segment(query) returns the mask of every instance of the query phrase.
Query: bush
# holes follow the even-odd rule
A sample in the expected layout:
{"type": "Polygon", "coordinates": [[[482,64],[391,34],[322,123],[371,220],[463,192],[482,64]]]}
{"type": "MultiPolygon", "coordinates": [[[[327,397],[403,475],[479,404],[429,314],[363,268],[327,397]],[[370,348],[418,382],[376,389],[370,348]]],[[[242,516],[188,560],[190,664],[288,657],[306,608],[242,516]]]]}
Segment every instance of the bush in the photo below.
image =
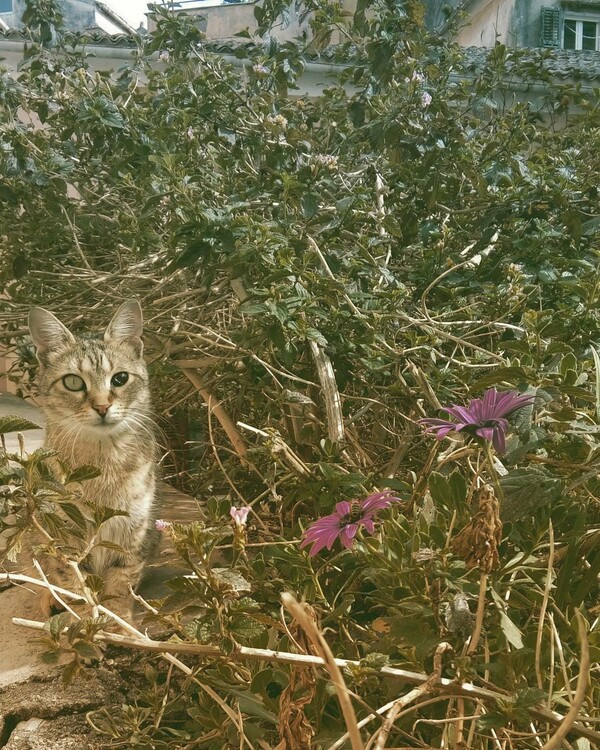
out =
{"type": "MultiPolygon", "coordinates": [[[[171,441],[177,424],[192,425],[194,450],[184,470],[173,460],[166,473],[205,504],[206,518],[165,529],[193,577],[173,578],[166,599],[153,603],[174,644],[202,644],[205,657],[190,657],[183,683],[151,655],[135,668],[144,676],[122,713],[90,717],[110,747],[223,747],[264,742],[271,747],[334,747],[348,725],[330,683],[318,672],[255,650],[313,651],[306,638],[312,616],[336,656],[349,660],[342,673],[360,719],[406,693],[407,670],[433,679],[392,710],[399,712],[387,744],[421,746],[464,741],[486,748],[494,735],[524,748],[538,746],[532,730],[551,735],[556,722],[542,704],[564,714],[572,701],[581,713],[578,733],[599,740],[580,723],[598,707],[598,505],[598,250],[596,113],[575,88],[550,86],[540,110],[513,98],[515,78],[523,85],[544,76],[549,55],[495,47],[475,72],[459,47],[424,31],[417,4],[376,4],[347,18],[326,5],[313,18],[312,43],[239,43],[243,74],[212,52],[190,20],[156,9],[157,32],[141,44],[137,59],[114,75],[92,72],[70,36],[54,47],[32,44],[17,77],[5,75],[0,83],[3,340],[23,349],[23,322],[32,299],[78,330],[104,322],[106,299],[139,297],[145,311],[156,407],[171,441]],[[437,442],[417,422],[451,404],[466,404],[493,387],[528,393],[535,403],[514,412],[505,454],[493,456],[486,441],[437,442]],[[334,511],[335,504],[386,489],[400,499],[377,513],[374,535],[364,526],[349,549],[336,545],[313,556],[296,544],[310,523],[334,511]],[[344,42],[326,53],[342,70],[318,99],[298,95],[297,78],[342,24],[344,42]],[[280,606],[284,591],[310,604],[307,624],[291,601],[287,617],[280,606]],[[574,101],[583,114],[558,131],[551,124],[574,101]],[[252,505],[248,526],[231,520],[230,507],[252,505]],[[36,113],[42,128],[14,117],[17,111],[36,113]],[[458,687],[464,680],[476,684],[476,699],[458,687]],[[496,554],[477,553],[477,539],[496,554]]],[[[12,458],[38,478],[4,464],[5,509],[47,525],[69,500],[44,486],[44,455],[12,458]]],[[[47,647],[71,649],[75,665],[97,653],[102,618],[70,625],[62,614],[48,625],[47,647]]],[[[12,374],[24,394],[31,389],[33,364],[26,354],[12,374]]],[[[104,519],[72,519],[68,533],[84,534],[104,519]]],[[[266,25],[281,8],[266,3],[260,20],[266,25]]],[[[362,518],[355,503],[350,520],[362,518]]]]}

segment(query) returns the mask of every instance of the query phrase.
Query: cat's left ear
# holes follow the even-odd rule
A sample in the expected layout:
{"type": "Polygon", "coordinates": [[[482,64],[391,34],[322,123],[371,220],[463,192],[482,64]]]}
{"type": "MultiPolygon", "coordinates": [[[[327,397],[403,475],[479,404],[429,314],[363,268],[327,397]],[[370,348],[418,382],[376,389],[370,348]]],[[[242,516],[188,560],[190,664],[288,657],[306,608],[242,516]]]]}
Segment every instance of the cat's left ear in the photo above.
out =
{"type": "Polygon", "coordinates": [[[139,350],[139,355],[141,356],[143,345],[141,339],[143,327],[143,322],[141,306],[137,300],[131,299],[126,301],[120,306],[110,322],[104,334],[104,341],[109,342],[118,343],[126,341],[134,345],[135,348],[139,350]]]}

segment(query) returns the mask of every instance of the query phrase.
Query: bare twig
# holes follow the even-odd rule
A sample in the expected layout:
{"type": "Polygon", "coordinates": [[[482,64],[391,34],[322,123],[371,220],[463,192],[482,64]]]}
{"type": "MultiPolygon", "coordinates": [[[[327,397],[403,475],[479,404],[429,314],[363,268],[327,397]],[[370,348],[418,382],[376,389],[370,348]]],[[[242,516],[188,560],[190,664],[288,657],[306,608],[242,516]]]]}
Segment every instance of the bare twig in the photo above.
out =
{"type": "Polygon", "coordinates": [[[425,694],[435,690],[440,680],[442,667],[442,656],[445,651],[452,648],[449,643],[443,642],[437,646],[434,658],[434,665],[433,672],[426,681],[403,696],[397,699],[393,704],[382,725],[379,730],[377,741],[374,750],[384,750],[385,745],[391,729],[401,710],[425,694]]]}
{"type": "Polygon", "coordinates": [[[275,430],[271,429],[266,431],[238,421],[237,425],[241,428],[259,436],[267,441],[273,455],[279,457],[286,466],[299,476],[310,476],[311,473],[309,468],[306,464],[287,444],[275,430]]]}
{"type": "Polygon", "coordinates": [[[553,576],[554,553],[555,551],[553,526],[551,520],[549,523],[549,532],[550,552],[548,558],[548,564],[544,589],[544,595],[540,610],[537,635],[536,639],[535,660],[535,668],[538,688],[543,688],[543,681],[540,664],[541,658],[541,653],[545,616],[549,599],[553,576]]]}
{"type": "Polygon", "coordinates": [[[322,347],[314,341],[310,341],[310,347],[321,387],[325,405],[329,438],[335,443],[342,443],[345,438],[341,400],[332,363],[322,347]]]}
{"type": "Polygon", "coordinates": [[[66,209],[63,205],[59,205],[71,230],[76,248],[81,259],[83,263],[87,270],[93,272],[92,266],[90,266],[78,240],[76,228],[70,218],[66,209]]]}
{"type": "Polygon", "coordinates": [[[281,597],[283,605],[293,616],[306,633],[315,648],[321,655],[330,676],[331,680],[335,687],[340,705],[348,731],[351,744],[353,750],[363,750],[363,744],[356,717],[344,679],[328,644],[312,619],[308,617],[303,607],[291,594],[284,592],[281,597]]]}
{"type": "Polygon", "coordinates": [[[228,414],[222,406],[214,397],[203,385],[200,376],[195,370],[184,368],[181,370],[184,374],[196,388],[208,406],[209,410],[213,413],[227,435],[233,446],[236,452],[244,464],[247,464],[247,449],[244,441],[228,414]]]}
{"type": "Polygon", "coordinates": [[[580,610],[576,610],[576,615],[581,645],[580,668],[576,691],[573,701],[569,710],[556,731],[548,741],[543,746],[542,750],[555,750],[560,747],[567,735],[572,729],[578,717],[578,713],[585,699],[586,690],[590,679],[589,673],[590,665],[590,660],[589,645],[586,626],[586,621],[580,610]]]}
{"type": "MultiPolygon", "coordinates": [[[[184,654],[245,661],[270,661],[298,665],[325,666],[324,658],[318,656],[244,647],[239,647],[231,653],[225,653],[216,647],[190,643],[176,643],[156,641],[151,639],[101,605],[98,610],[121,624],[130,635],[126,636],[115,633],[102,632],[95,636],[95,640],[165,655],[184,654]]],[[[461,682],[441,677],[435,687],[442,692],[450,693],[474,700],[498,701],[505,700],[509,693],[498,688],[492,689],[477,686],[471,683],[461,682]]],[[[408,683],[420,685],[430,679],[430,675],[405,670],[393,667],[382,667],[378,672],[383,676],[399,679],[408,683]]],[[[600,744],[600,733],[588,728],[581,723],[587,721],[586,716],[577,716],[569,731],[594,741],[600,744]]],[[[555,725],[560,725],[566,717],[542,707],[530,707],[529,711],[532,716],[555,725]]],[[[49,588],[45,581],[22,574],[1,573],[0,581],[31,584],[43,588],[49,588]]],[[[43,622],[12,618],[15,624],[39,630],[45,629],[43,622]]],[[[54,587],[61,596],[77,601],[86,602],[85,597],[60,587],[54,587]]],[[[335,658],[334,662],[339,667],[360,666],[360,661],[335,658]]],[[[393,702],[378,711],[378,713],[389,710],[393,702]]],[[[589,667],[589,647],[588,649],[588,669],[589,667]]]]}
{"type": "MultiPolygon", "coordinates": [[[[316,242],[309,234],[307,237],[310,247],[317,255],[326,274],[329,278],[339,284],[339,281],[332,272],[321,250],[316,242]]],[[[343,297],[354,314],[363,320],[365,325],[370,329],[372,329],[372,327],[365,319],[364,315],[356,306],[352,301],[348,294],[344,291],[343,297]]]]}
{"type": "Polygon", "coordinates": [[[47,590],[59,605],[63,607],[64,610],[68,612],[77,619],[80,619],[79,615],[68,605],[60,595],[58,589],[49,581],[37,559],[33,559],[33,565],[45,583],[47,590]]]}
{"type": "Polygon", "coordinates": [[[479,641],[482,629],[485,612],[487,580],[487,573],[481,570],[480,577],[480,582],[478,602],[477,611],[474,629],[468,646],[467,654],[472,654],[476,651],[479,641]]]}
{"type": "Polygon", "coordinates": [[[99,616],[98,605],[96,601],[95,601],[91,591],[87,585],[77,562],[73,560],[69,560],[69,565],[73,570],[82,588],[83,594],[92,611],[92,615],[96,620],[99,616]]]}

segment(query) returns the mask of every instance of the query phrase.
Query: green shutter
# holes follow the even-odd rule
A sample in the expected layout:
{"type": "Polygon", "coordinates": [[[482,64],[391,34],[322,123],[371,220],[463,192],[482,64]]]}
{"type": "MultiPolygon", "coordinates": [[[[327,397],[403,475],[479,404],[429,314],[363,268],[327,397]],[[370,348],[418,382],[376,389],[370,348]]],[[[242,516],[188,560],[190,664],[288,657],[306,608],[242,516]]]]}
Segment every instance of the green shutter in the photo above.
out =
{"type": "Polygon", "coordinates": [[[542,47],[556,48],[560,47],[561,33],[562,11],[558,8],[554,8],[542,7],[541,14],[541,34],[540,43],[542,47]]]}

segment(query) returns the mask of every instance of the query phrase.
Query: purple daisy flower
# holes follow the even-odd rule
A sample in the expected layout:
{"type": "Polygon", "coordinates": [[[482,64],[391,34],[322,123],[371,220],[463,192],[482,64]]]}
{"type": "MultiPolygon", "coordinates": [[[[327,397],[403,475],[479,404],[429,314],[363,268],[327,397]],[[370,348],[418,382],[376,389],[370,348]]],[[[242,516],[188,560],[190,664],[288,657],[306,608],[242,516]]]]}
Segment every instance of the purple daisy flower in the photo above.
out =
{"type": "Polygon", "coordinates": [[[377,512],[390,506],[393,501],[400,501],[400,498],[391,495],[391,490],[373,494],[362,500],[343,501],[336,504],[334,513],[319,519],[310,525],[305,532],[299,548],[303,548],[311,544],[310,557],[314,556],[324,548],[331,549],[338,536],[344,548],[352,548],[357,531],[362,526],[370,533],[374,533],[374,519],[377,512]]]}
{"type": "Polygon", "coordinates": [[[435,432],[438,440],[442,440],[451,431],[459,432],[465,430],[469,434],[492,442],[497,454],[502,454],[506,451],[505,438],[508,427],[507,416],[524,406],[529,405],[534,402],[534,396],[520,394],[515,391],[507,391],[501,392],[493,388],[486,391],[482,398],[471,400],[467,407],[456,405],[442,409],[458,421],[453,421],[435,418],[426,418],[418,421],[426,426],[426,432],[435,432]]]}

